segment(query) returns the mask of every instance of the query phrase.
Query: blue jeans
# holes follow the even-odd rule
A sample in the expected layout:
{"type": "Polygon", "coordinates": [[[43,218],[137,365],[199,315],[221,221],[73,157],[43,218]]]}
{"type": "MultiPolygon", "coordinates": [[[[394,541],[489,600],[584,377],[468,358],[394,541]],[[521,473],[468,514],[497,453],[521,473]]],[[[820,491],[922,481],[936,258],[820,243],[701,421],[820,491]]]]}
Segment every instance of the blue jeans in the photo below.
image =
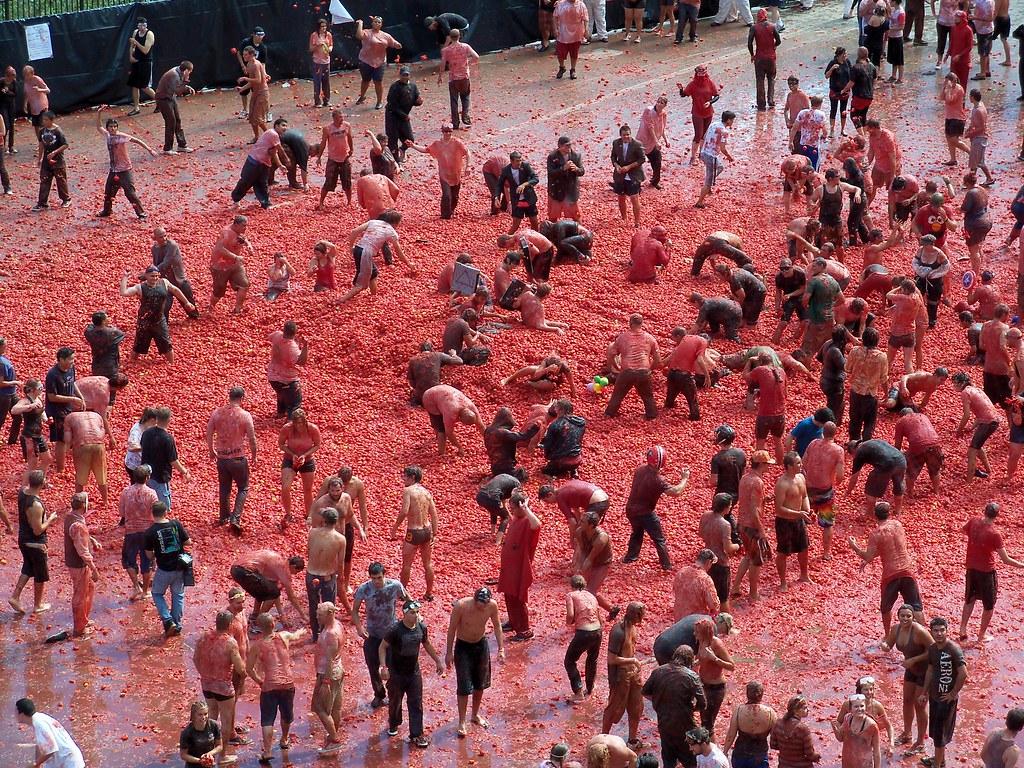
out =
{"type": "Polygon", "coordinates": [[[314,98],[314,102],[321,102],[321,96],[324,106],[328,105],[330,98],[330,65],[313,63],[312,66],[312,79],[314,98]]]}
{"type": "Polygon", "coordinates": [[[182,620],[185,590],[184,583],[184,573],[180,571],[167,571],[157,568],[154,577],[151,590],[152,597],[161,619],[166,624],[169,620],[180,627],[182,620]],[[169,588],[171,592],[171,604],[169,608],[165,596],[169,588]]]}
{"type": "Polygon", "coordinates": [[[158,500],[166,504],[169,512],[171,508],[172,493],[169,481],[164,483],[151,479],[147,482],[147,486],[154,490],[157,495],[158,500]]]}

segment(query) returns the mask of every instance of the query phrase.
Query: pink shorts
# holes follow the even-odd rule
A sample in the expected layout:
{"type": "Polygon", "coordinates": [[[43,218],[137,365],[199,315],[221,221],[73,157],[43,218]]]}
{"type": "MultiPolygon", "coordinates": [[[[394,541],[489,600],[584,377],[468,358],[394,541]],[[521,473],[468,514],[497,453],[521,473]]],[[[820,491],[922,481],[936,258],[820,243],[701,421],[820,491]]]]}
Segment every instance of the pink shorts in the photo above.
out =
{"type": "Polygon", "coordinates": [[[578,42],[568,43],[556,42],[556,53],[557,57],[560,61],[564,61],[566,57],[568,57],[573,60],[578,58],[581,42],[577,41],[578,42]]]}

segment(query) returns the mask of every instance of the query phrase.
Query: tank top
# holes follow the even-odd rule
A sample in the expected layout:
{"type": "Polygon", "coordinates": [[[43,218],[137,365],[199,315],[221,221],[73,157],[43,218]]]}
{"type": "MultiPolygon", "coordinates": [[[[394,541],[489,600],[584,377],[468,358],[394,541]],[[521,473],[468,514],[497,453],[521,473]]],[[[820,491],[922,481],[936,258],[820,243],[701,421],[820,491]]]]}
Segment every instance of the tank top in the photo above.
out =
{"type": "Polygon", "coordinates": [[[988,758],[984,764],[985,768],[1003,768],[1004,764],[1004,752],[1015,744],[1014,739],[1006,739],[1001,734],[999,738],[990,745],[988,758]]]}
{"type": "MultiPolygon", "coordinates": [[[[595,542],[601,529],[595,529],[594,535],[589,538],[581,532],[581,543],[583,552],[586,557],[590,556],[595,542]]],[[[592,567],[600,567],[608,564],[613,560],[613,555],[610,545],[604,548],[603,553],[598,561],[592,563],[592,567]]]]}
{"type": "MultiPolygon", "coordinates": [[[[153,51],[152,46],[149,51],[145,53],[137,47],[134,52],[136,60],[140,63],[152,61],[153,51]]],[[[141,34],[137,31],[133,36],[138,44],[144,46],[148,35],[148,29],[145,34],[141,34]]]]}
{"type": "MultiPolygon", "coordinates": [[[[918,657],[926,648],[913,640],[913,631],[908,632],[905,637],[901,628],[897,630],[895,646],[906,658],[918,657]]],[[[923,672],[927,666],[927,661],[924,661],[908,671],[918,674],[923,672]]]]}
{"type": "Polygon", "coordinates": [[[40,544],[45,545],[47,541],[47,535],[45,531],[37,536],[34,532],[27,518],[27,509],[38,501],[43,508],[43,517],[47,516],[45,505],[39,497],[20,489],[18,497],[18,510],[19,530],[18,541],[19,545],[28,544],[40,544]]]}
{"type": "Polygon", "coordinates": [[[750,734],[738,728],[738,734],[735,742],[733,755],[734,759],[739,758],[761,758],[767,755],[769,750],[769,745],[768,741],[770,731],[760,734],[750,734]]]}
{"type": "Polygon", "coordinates": [[[838,188],[833,192],[829,192],[827,186],[822,187],[822,195],[819,213],[819,220],[823,225],[834,226],[841,226],[841,222],[843,198],[842,188],[838,188]]]}
{"type": "Polygon", "coordinates": [[[334,290],[336,286],[334,275],[334,266],[330,261],[322,262],[318,259],[317,261],[316,278],[315,286],[334,290]]]}
{"type": "Polygon", "coordinates": [[[72,514],[68,514],[65,519],[64,524],[64,537],[65,563],[68,568],[83,568],[87,565],[78,552],[71,534],[71,527],[80,520],[72,514]]]}
{"type": "Polygon", "coordinates": [[[138,318],[138,323],[146,325],[156,325],[165,319],[164,311],[169,294],[162,281],[154,286],[142,282],[138,318]]]}
{"type": "Polygon", "coordinates": [[[22,433],[24,437],[37,438],[42,436],[42,427],[44,414],[44,410],[33,410],[22,413],[23,421],[22,433]]]}

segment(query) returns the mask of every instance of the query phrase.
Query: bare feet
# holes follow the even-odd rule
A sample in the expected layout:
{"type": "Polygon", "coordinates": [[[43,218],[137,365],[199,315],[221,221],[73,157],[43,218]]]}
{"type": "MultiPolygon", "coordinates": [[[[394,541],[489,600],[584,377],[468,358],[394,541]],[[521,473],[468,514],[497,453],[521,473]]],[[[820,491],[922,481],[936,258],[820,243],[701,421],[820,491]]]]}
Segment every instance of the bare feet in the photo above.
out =
{"type": "Polygon", "coordinates": [[[457,734],[460,739],[466,738],[468,731],[468,727],[466,723],[460,722],[457,730],[457,734]]]}
{"type": "MultiPolygon", "coordinates": [[[[801,583],[805,583],[810,584],[814,583],[809,576],[802,576],[797,580],[801,583]]],[[[831,556],[829,556],[828,559],[831,559],[831,556]]],[[[825,559],[824,556],[823,559],[825,559]]]]}
{"type": "Polygon", "coordinates": [[[136,602],[144,597],[144,592],[140,589],[134,589],[132,593],[129,597],[130,602],[136,602]]]}
{"type": "Polygon", "coordinates": [[[978,637],[978,643],[984,643],[989,642],[994,638],[990,634],[986,633],[978,637]]]}
{"type": "Polygon", "coordinates": [[[786,582],[782,582],[779,587],[779,592],[784,592],[782,593],[788,592],[788,585],[786,582]]]}
{"type": "Polygon", "coordinates": [[[478,715],[472,718],[472,722],[485,728],[489,728],[489,722],[483,717],[478,715]]]}
{"type": "Polygon", "coordinates": [[[33,613],[39,614],[47,612],[51,609],[51,605],[48,603],[42,603],[34,608],[33,613]]]}
{"type": "Polygon", "coordinates": [[[26,612],[18,599],[11,597],[8,602],[10,606],[16,613],[20,614],[24,614],[26,612]]]}

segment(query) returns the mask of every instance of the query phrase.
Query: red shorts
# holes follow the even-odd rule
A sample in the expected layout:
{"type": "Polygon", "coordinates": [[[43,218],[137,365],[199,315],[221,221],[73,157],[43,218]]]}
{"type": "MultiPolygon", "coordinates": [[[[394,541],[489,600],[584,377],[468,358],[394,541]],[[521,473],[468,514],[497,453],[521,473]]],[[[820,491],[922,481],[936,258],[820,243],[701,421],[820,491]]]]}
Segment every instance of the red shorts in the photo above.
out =
{"type": "Polygon", "coordinates": [[[578,42],[568,43],[556,42],[556,53],[557,57],[560,61],[564,61],[567,56],[574,60],[578,58],[581,42],[577,41],[578,42]]]}

